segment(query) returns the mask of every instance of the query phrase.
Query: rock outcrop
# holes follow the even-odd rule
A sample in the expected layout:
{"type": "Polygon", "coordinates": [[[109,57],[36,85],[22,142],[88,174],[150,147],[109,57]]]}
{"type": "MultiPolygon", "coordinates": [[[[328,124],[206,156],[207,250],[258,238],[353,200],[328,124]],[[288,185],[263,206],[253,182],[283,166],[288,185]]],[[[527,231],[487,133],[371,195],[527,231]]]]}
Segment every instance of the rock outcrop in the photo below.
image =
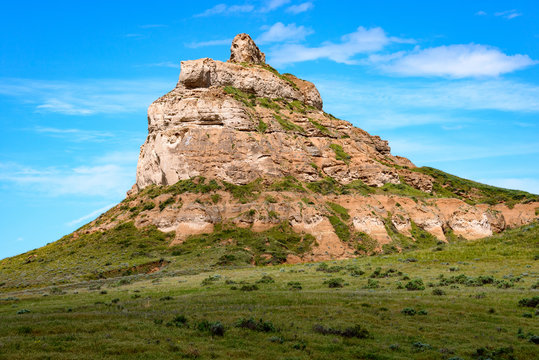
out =
{"type": "MultiPolygon", "coordinates": [[[[296,231],[314,234],[317,244],[308,254],[289,256],[291,262],[351,257],[359,253],[385,251],[386,247],[400,251],[404,245],[396,240],[404,238],[416,241],[419,233],[429,234],[439,241],[447,241],[454,237],[475,239],[535,220],[539,203],[531,201],[517,206],[473,204],[477,196],[474,189],[451,193],[448,185],[419,169],[409,159],[392,155],[387,142],[323,111],[323,102],[314,84],[289,74],[280,74],[265,63],[265,56],[247,34],[238,34],[232,43],[230,61],[222,62],[207,58],[181,62],[181,72],[177,85],[172,91],[155,101],[148,109],[148,136],[141,149],[137,171],[137,180],[127,200],[129,207],[136,208],[144,199],[158,206],[149,208],[134,218],[136,226],[156,225],[161,231],[176,231],[175,245],[180,243],[190,235],[212,232],[216,224],[230,223],[257,231],[263,231],[285,221],[296,231]],[[211,180],[223,186],[214,186],[214,196],[189,192],[172,198],[164,194],[150,198],[145,191],[149,186],[167,186],[198,177],[202,181],[211,180]],[[254,197],[243,199],[230,195],[235,186],[257,189],[254,197]],[[332,206],[341,206],[346,215],[337,213],[332,206]],[[169,208],[168,203],[180,203],[169,208]],[[449,193],[452,198],[441,198],[449,193]]],[[[111,228],[117,223],[133,216],[127,212],[116,215],[113,221],[98,224],[96,230],[111,228]]]]}

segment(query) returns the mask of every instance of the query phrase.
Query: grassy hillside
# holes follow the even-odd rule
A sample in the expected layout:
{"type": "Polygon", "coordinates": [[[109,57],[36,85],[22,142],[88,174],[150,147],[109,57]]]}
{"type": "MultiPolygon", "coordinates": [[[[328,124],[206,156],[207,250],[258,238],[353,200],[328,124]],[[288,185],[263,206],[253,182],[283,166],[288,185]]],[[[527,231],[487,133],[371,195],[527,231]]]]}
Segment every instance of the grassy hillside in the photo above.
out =
{"type": "MultiPolygon", "coordinates": [[[[71,359],[75,357],[87,359],[176,359],[180,358],[221,359],[237,358],[280,359],[529,359],[536,358],[539,329],[537,305],[539,301],[539,225],[536,223],[482,240],[471,242],[455,242],[400,254],[374,256],[327,263],[228,268],[201,268],[188,274],[161,272],[91,280],[77,284],[69,284],[0,294],[0,359],[71,359]]],[[[134,242],[126,247],[128,253],[138,243],[134,242]]],[[[203,240],[212,245],[214,239],[207,237],[203,240]]]]}

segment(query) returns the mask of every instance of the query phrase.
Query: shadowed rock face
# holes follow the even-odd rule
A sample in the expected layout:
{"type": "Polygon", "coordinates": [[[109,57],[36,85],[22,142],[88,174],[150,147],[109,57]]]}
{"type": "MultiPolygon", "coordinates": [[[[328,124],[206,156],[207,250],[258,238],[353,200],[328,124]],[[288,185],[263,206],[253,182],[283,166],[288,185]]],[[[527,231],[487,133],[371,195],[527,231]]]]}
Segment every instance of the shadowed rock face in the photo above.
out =
{"type": "MultiPolygon", "coordinates": [[[[232,44],[230,61],[222,62],[207,58],[181,62],[181,71],[178,83],[174,89],[151,104],[148,110],[148,136],[141,149],[137,170],[137,181],[129,195],[133,195],[150,185],[170,185],[199,176],[243,186],[261,177],[268,185],[290,175],[305,184],[331,179],[342,186],[359,180],[370,187],[380,187],[386,184],[404,184],[428,194],[433,191],[434,177],[414,171],[415,165],[408,159],[392,155],[387,142],[324,112],[322,100],[314,84],[289,74],[282,75],[265,63],[265,56],[247,34],[238,34],[232,44]]],[[[507,226],[521,225],[535,220],[534,210],[538,203],[520,204],[511,209],[503,205],[470,205],[459,199],[430,198],[426,200],[386,194],[370,195],[330,194],[269,191],[269,195],[277,200],[269,204],[262,195],[248,203],[240,203],[223,190],[221,203],[200,202],[199,194],[182,195],[183,206],[161,210],[156,208],[136,217],[135,224],[140,227],[152,224],[164,231],[176,231],[176,242],[180,242],[191,234],[211,232],[215,223],[230,222],[259,231],[271,228],[278,221],[286,221],[297,231],[309,232],[316,237],[317,247],[298,261],[352,257],[355,251],[350,242],[341,241],[329,219],[332,214],[327,207],[328,202],[340,204],[349,211],[348,228],[351,234],[367,233],[376,243],[375,251],[381,251],[384,244],[393,245],[391,231],[411,237],[415,225],[445,242],[447,230],[468,239],[475,239],[501,231],[507,226]],[[255,211],[258,216],[244,217],[248,211],[255,211]],[[305,195],[313,201],[305,205],[305,195]],[[279,218],[263,215],[271,212],[279,218]]],[[[114,223],[123,219],[121,214],[118,219],[99,227],[113,227],[114,223]]],[[[136,206],[140,200],[134,196],[128,206],[136,206]]],[[[164,196],[156,198],[156,204],[166,200],[164,196]]]]}
{"type": "Polygon", "coordinates": [[[249,35],[244,33],[236,35],[232,42],[231,49],[231,55],[229,61],[237,63],[262,64],[266,63],[265,62],[265,54],[260,51],[258,47],[249,35]]]}

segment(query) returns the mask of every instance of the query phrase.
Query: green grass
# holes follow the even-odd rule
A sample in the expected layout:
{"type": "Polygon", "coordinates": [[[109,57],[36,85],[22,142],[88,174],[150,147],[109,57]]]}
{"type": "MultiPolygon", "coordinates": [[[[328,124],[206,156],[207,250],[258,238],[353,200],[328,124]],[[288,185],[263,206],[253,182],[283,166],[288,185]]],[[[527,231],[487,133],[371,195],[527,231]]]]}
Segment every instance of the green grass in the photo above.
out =
{"type": "Polygon", "coordinates": [[[241,203],[245,203],[258,197],[263,188],[262,183],[262,179],[259,178],[247,184],[243,185],[237,185],[229,183],[223,181],[224,188],[231,193],[234,198],[238,199],[241,203]]]}
{"type": "Polygon", "coordinates": [[[261,133],[265,133],[268,127],[268,126],[264,121],[260,119],[258,125],[257,130],[261,133]]]}
{"type": "MultiPolygon", "coordinates": [[[[537,263],[539,228],[537,223],[478,241],[449,243],[442,252],[426,248],[406,253],[327,262],[326,268],[332,272],[317,271],[318,264],[283,265],[235,268],[210,268],[204,272],[188,274],[160,273],[86,282],[25,291],[0,293],[0,357],[14,360],[47,358],[60,359],[173,359],[180,358],[251,359],[450,359],[509,358],[507,353],[517,359],[534,359],[538,346],[531,342],[532,335],[539,335],[539,327],[534,308],[520,305],[530,303],[538,290],[529,290],[537,280],[537,263]],[[504,288],[497,285],[501,281],[512,283],[512,287],[504,288]],[[328,287],[338,283],[344,287],[328,287]],[[456,273],[448,269],[459,267],[456,273]]],[[[232,237],[249,242],[249,234],[239,234],[232,237]]],[[[198,239],[205,244],[215,244],[216,239],[198,239]]]]}
{"type": "Polygon", "coordinates": [[[349,164],[351,157],[350,155],[345,152],[341,145],[335,144],[333,143],[328,146],[335,152],[336,159],[344,162],[347,164],[349,164]]]}
{"type": "Polygon", "coordinates": [[[350,219],[350,215],[348,214],[348,210],[342,206],[338,204],[332,202],[328,202],[326,203],[333,212],[339,216],[342,220],[347,221],[350,219]]]}
{"type": "Polygon", "coordinates": [[[331,133],[326,127],[315,120],[310,118],[308,118],[309,122],[316,128],[321,132],[326,135],[331,135],[331,133]]]}
{"type": "Polygon", "coordinates": [[[256,96],[253,94],[247,93],[237,88],[231,86],[227,86],[222,89],[226,92],[225,93],[233,95],[236,100],[241,102],[248,107],[253,108],[256,104],[256,96]]]}
{"type": "Polygon", "coordinates": [[[268,98],[257,98],[258,103],[262,106],[273,110],[276,112],[279,112],[281,108],[279,104],[275,102],[268,98]]]}
{"type": "Polygon", "coordinates": [[[274,114],[274,117],[281,126],[281,127],[287,131],[293,131],[301,133],[305,133],[305,130],[300,126],[296,124],[295,124],[284,117],[280,116],[281,115],[274,114]]]}

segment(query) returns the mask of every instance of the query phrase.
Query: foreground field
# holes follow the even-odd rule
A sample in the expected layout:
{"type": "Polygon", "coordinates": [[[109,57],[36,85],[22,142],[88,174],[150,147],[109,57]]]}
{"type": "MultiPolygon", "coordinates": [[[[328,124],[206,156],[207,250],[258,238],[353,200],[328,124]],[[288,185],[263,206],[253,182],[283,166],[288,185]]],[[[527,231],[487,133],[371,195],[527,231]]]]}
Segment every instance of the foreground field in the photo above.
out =
{"type": "Polygon", "coordinates": [[[368,257],[324,263],[219,269],[187,275],[179,271],[91,281],[54,287],[0,293],[0,359],[176,359],[180,358],[249,359],[537,359],[539,336],[537,317],[539,266],[539,226],[534,224],[494,237],[474,242],[458,242],[400,254],[368,257]]]}

